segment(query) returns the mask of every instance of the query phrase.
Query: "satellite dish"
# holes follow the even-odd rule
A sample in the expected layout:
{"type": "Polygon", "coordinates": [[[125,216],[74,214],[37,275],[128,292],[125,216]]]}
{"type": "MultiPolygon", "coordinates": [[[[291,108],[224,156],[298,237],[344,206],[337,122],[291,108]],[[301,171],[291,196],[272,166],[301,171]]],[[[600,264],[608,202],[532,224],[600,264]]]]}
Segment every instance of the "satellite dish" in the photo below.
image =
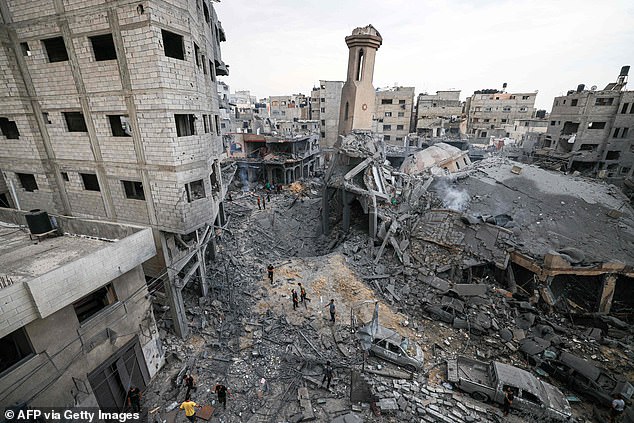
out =
{"type": "Polygon", "coordinates": [[[595,86],[594,84],[591,88],[591,91],[595,91],[597,88],[596,84],[595,86]]]}

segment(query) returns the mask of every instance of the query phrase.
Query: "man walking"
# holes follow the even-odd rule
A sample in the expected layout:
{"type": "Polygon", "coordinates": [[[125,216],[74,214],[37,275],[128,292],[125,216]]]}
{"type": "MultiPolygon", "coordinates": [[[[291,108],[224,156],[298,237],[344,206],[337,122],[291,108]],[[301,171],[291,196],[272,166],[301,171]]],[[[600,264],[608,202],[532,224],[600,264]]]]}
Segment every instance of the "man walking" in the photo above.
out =
{"type": "Polygon", "coordinates": [[[180,409],[184,410],[185,412],[186,417],[190,422],[195,423],[196,419],[195,410],[195,408],[202,408],[198,404],[190,400],[190,398],[186,398],[186,400],[180,405],[180,409]]]}
{"type": "Polygon", "coordinates": [[[270,281],[271,285],[273,285],[274,278],[273,275],[274,268],[272,264],[269,264],[267,268],[268,276],[268,277],[270,281]]]}
{"type": "Polygon", "coordinates": [[[185,397],[190,399],[190,394],[191,392],[196,390],[196,389],[194,385],[194,379],[193,377],[190,373],[189,375],[185,375],[184,379],[184,383],[187,389],[185,397]]]}
{"type": "Polygon", "coordinates": [[[139,388],[135,386],[131,386],[127,394],[128,405],[132,410],[134,412],[140,412],[140,408],[141,392],[139,388]]]}
{"type": "Polygon", "coordinates": [[[217,384],[214,388],[214,392],[217,394],[218,398],[218,402],[223,405],[223,408],[226,409],[226,402],[227,394],[231,395],[230,391],[228,389],[225,385],[221,384],[217,384]]]}
{"type": "Polygon", "coordinates": [[[304,305],[307,310],[307,301],[311,301],[307,298],[306,293],[306,291],[302,285],[300,281],[298,284],[299,288],[300,302],[302,302],[304,305]]]}
{"type": "Polygon", "coordinates": [[[324,369],[324,376],[322,380],[322,384],[327,381],[327,385],[326,387],[328,391],[329,389],[333,374],[333,369],[330,361],[327,361],[326,365],[324,369]]]}
{"type": "Polygon", "coordinates": [[[334,303],[334,299],[331,299],[329,304],[326,305],[326,307],[329,307],[330,317],[330,321],[335,324],[335,320],[336,308],[334,303]]]}
{"type": "Polygon", "coordinates": [[[292,292],[292,297],[293,309],[296,310],[298,305],[298,295],[295,289],[293,289],[292,292]]]}
{"type": "Polygon", "coordinates": [[[511,405],[512,405],[514,398],[514,394],[511,388],[512,387],[507,387],[505,394],[503,408],[503,415],[506,416],[509,414],[511,405]]]}

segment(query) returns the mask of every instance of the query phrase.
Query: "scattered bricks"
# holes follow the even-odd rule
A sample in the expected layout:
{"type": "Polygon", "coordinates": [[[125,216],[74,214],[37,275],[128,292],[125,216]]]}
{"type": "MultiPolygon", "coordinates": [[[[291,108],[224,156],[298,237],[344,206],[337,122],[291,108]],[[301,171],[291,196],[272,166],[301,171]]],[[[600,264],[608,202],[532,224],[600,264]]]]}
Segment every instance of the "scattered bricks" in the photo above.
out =
{"type": "Polygon", "coordinates": [[[408,402],[406,398],[402,396],[401,397],[397,402],[399,409],[404,410],[406,410],[408,405],[408,402]]]}
{"type": "Polygon", "coordinates": [[[377,406],[382,410],[380,411],[388,413],[398,410],[398,406],[396,400],[395,400],[391,398],[385,398],[377,402],[377,406]]]}

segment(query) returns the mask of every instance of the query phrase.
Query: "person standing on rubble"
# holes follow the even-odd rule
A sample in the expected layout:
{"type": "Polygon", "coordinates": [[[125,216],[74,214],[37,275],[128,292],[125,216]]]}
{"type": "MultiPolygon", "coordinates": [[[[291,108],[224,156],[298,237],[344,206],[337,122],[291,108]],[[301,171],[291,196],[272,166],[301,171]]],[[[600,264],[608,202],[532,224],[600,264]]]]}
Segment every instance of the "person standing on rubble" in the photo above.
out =
{"type": "Polygon", "coordinates": [[[324,369],[324,376],[322,380],[322,384],[327,381],[327,384],[326,389],[329,390],[333,374],[333,369],[330,361],[327,361],[326,365],[324,369]]]}
{"type": "Polygon", "coordinates": [[[506,416],[509,414],[511,405],[512,405],[514,398],[514,394],[511,388],[512,387],[507,387],[505,394],[503,408],[503,415],[506,416]]]}
{"type": "Polygon", "coordinates": [[[270,191],[267,191],[266,196],[266,201],[269,202],[270,202],[270,191]]]}
{"type": "Polygon", "coordinates": [[[295,289],[293,289],[292,292],[292,297],[293,309],[296,310],[298,306],[298,295],[295,289]]]}
{"type": "Polygon", "coordinates": [[[230,391],[228,389],[225,385],[221,384],[217,384],[214,388],[214,392],[217,394],[218,398],[218,402],[223,405],[223,408],[226,409],[226,402],[227,394],[231,395],[230,391]]]}
{"type": "Polygon", "coordinates": [[[127,398],[128,406],[131,408],[133,412],[140,412],[140,402],[142,394],[139,388],[135,386],[131,386],[127,394],[127,398]]]}
{"type": "Polygon", "coordinates": [[[266,210],[266,199],[263,195],[262,197],[262,205],[264,210],[266,210]]]}
{"type": "Polygon", "coordinates": [[[610,413],[610,422],[615,423],[620,420],[620,415],[624,413],[625,403],[623,399],[620,394],[616,394],[613,401],[612,401],[610,413]]]}
{"type": "Polygon", "coordinates": [[[326,307],[329,307],[330,317],[330,321],[335,324],[335,320],[336,308],[334,303],[334,299],[331,299],[329,304],[326,305],[326,307]]]}
{"type": "Polygon", "coordinates": [[[306,297],[306,291],[304,287],[302,285],[300,281],[298,284],[300,292],[300,302],[302,302],[307,310],[307,302],[311,300],[306,297]]]}
{"type": "Polygon", "coordinates": [[[274,273],[274,268],[272,264],[269,264],[267,268],[268,276],[268,277],[270,281],[271,285],[273,285],[274,278],[273,271],[274,273]]]}
{"type": "Polygon", "coordinates": [[[260,196],[257,196],[257,201],[258,209],[261,210],[261,201],[260,196]]]}

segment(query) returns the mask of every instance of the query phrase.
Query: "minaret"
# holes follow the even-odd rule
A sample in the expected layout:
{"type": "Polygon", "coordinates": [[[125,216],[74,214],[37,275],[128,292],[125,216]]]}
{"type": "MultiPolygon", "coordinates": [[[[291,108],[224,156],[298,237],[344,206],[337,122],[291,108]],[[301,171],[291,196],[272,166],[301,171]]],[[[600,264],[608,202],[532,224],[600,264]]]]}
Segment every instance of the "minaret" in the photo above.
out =
{"type": "Polygon", "coordinates": [[[340,110],[339,129],[339,134],[349,134],[353,129],[366,130],[371,130],[375,106],[375,92],[372,82],[376,52],[382,43],[382,37],[372,25],[354,29],[351,35],[344,38],[349,48],[349,56],[347,78],[342,90],[340,110]]]}

